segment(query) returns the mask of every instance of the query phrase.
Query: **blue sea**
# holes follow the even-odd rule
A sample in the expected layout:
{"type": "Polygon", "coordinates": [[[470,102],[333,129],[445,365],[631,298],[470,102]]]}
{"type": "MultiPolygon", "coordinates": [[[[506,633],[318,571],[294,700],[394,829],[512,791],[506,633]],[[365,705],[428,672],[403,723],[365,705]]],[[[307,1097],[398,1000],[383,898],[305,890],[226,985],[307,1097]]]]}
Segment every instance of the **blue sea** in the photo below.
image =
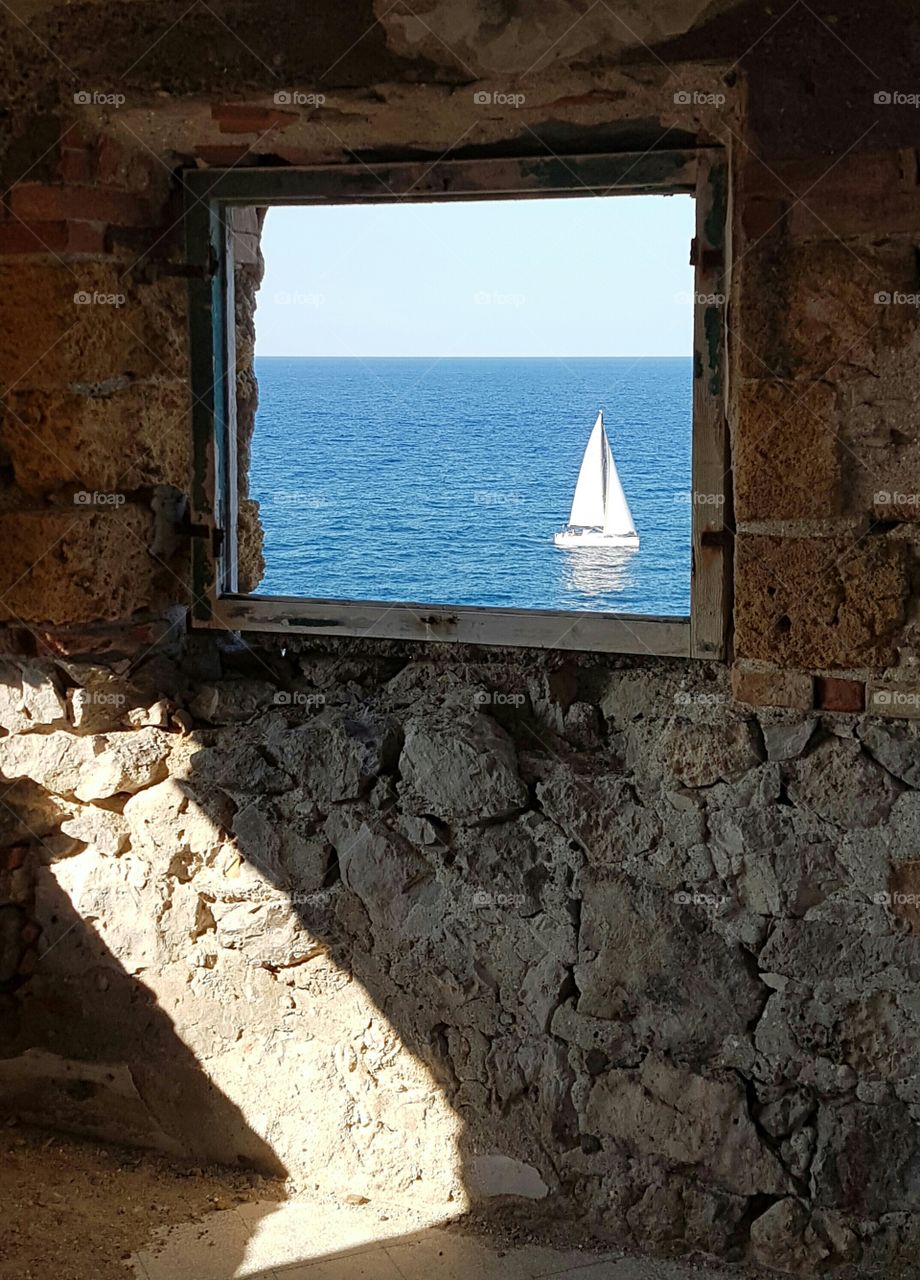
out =
{"type": "Polygon", "coordinates": [[[689,614],[690,550],[691,358],[315,358],[259,357],[256,361],[260,400],[253,444],[250,493],[261,503],[267,569],[258,594],[669,615],[689,614]],[[613,453],[640,537],[639,550],[557,549],[552,540],[567,518],[581,458],[599,407],[603,407],[613,453]]]}

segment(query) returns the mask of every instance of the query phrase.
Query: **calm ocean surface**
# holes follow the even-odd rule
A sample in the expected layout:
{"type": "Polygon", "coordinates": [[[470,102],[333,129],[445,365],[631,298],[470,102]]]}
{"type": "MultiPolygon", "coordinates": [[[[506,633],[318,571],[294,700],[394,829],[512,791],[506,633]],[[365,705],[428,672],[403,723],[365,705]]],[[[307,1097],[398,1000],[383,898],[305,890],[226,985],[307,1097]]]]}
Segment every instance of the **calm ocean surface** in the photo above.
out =
{"type": "Polygon", "coordinates": [[[526,359],[316,358],[259,357],[255,362],[261,396],[253,447],[251,493],[261,503],[267,569],[259,594],[680,615],[689,614],[691,397],[691,358],[526,359]],[[556,549],[551,538],[567,518],[581,458],[599,407],[603,407],[611,446],[642,543],[637,551],[556,549]]]}

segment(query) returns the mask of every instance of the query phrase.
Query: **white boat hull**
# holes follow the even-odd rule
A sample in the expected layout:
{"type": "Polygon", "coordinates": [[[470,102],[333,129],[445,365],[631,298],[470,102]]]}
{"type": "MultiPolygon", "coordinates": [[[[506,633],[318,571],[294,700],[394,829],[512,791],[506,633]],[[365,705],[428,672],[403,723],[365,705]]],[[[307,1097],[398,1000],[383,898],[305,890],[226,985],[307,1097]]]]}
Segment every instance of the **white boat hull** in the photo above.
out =
{"type": "Polygon", "coordinates": [[[558,547],[572,549],[583,547],[606,547],[639,548],[639,537],[637,533],[632,533],[621,535],[609,534],[600,529],[567,529],[554,535],[554,544],[558,547]]]}

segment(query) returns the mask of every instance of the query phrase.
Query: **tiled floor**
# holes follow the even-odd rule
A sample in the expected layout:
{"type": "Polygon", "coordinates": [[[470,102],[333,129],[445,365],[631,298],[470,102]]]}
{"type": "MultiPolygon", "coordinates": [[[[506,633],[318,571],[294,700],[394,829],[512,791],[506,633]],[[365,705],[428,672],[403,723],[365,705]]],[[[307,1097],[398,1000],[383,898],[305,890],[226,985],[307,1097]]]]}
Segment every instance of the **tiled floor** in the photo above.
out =
{"type": "Polygon", "coordinates": [[[569,1280],[736,1280],[736,1273],[579,1250],[557,1250],[535,1245],[505,1250],[493,1240],[445,1230],[433,1223],[420,1230],[408,1230],[405,1218],[391,1219],[372,1206],[331,1205],[294,1200],[286,1203],[247,1204],[211,1215],[202,1222],[162,1228],[151,1247],[132,1258],[136,1280],[533,1280],[552,1277],[569,1280]]]}

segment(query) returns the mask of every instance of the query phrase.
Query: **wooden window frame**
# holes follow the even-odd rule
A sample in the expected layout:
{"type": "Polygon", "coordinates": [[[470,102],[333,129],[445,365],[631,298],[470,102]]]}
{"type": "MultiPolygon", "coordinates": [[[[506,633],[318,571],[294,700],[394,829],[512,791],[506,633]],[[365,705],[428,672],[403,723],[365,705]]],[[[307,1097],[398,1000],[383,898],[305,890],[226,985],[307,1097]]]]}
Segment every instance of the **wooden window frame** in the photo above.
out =
{"type": "Polygon", "coordinates": [[[717,659],[725,659],[729,645],[732,536],[726,362],[729,179],[726,154],[719,147],[688,150],[610,153],[522,159],[500,158],[325,166],[196,170],[185,173],[187,270],[189,274],[193,453],[192,538],[193,625],[239,631],[366,637],[717,659]],[[691,616],[659,617],[627,614],[258,596],[237,591],[237,455],[235,391],[235,316],[232,211],[242,206],[315,205],[410,201],[652,194],[685,193],[695,196],[693,379],[691,616]]]}

